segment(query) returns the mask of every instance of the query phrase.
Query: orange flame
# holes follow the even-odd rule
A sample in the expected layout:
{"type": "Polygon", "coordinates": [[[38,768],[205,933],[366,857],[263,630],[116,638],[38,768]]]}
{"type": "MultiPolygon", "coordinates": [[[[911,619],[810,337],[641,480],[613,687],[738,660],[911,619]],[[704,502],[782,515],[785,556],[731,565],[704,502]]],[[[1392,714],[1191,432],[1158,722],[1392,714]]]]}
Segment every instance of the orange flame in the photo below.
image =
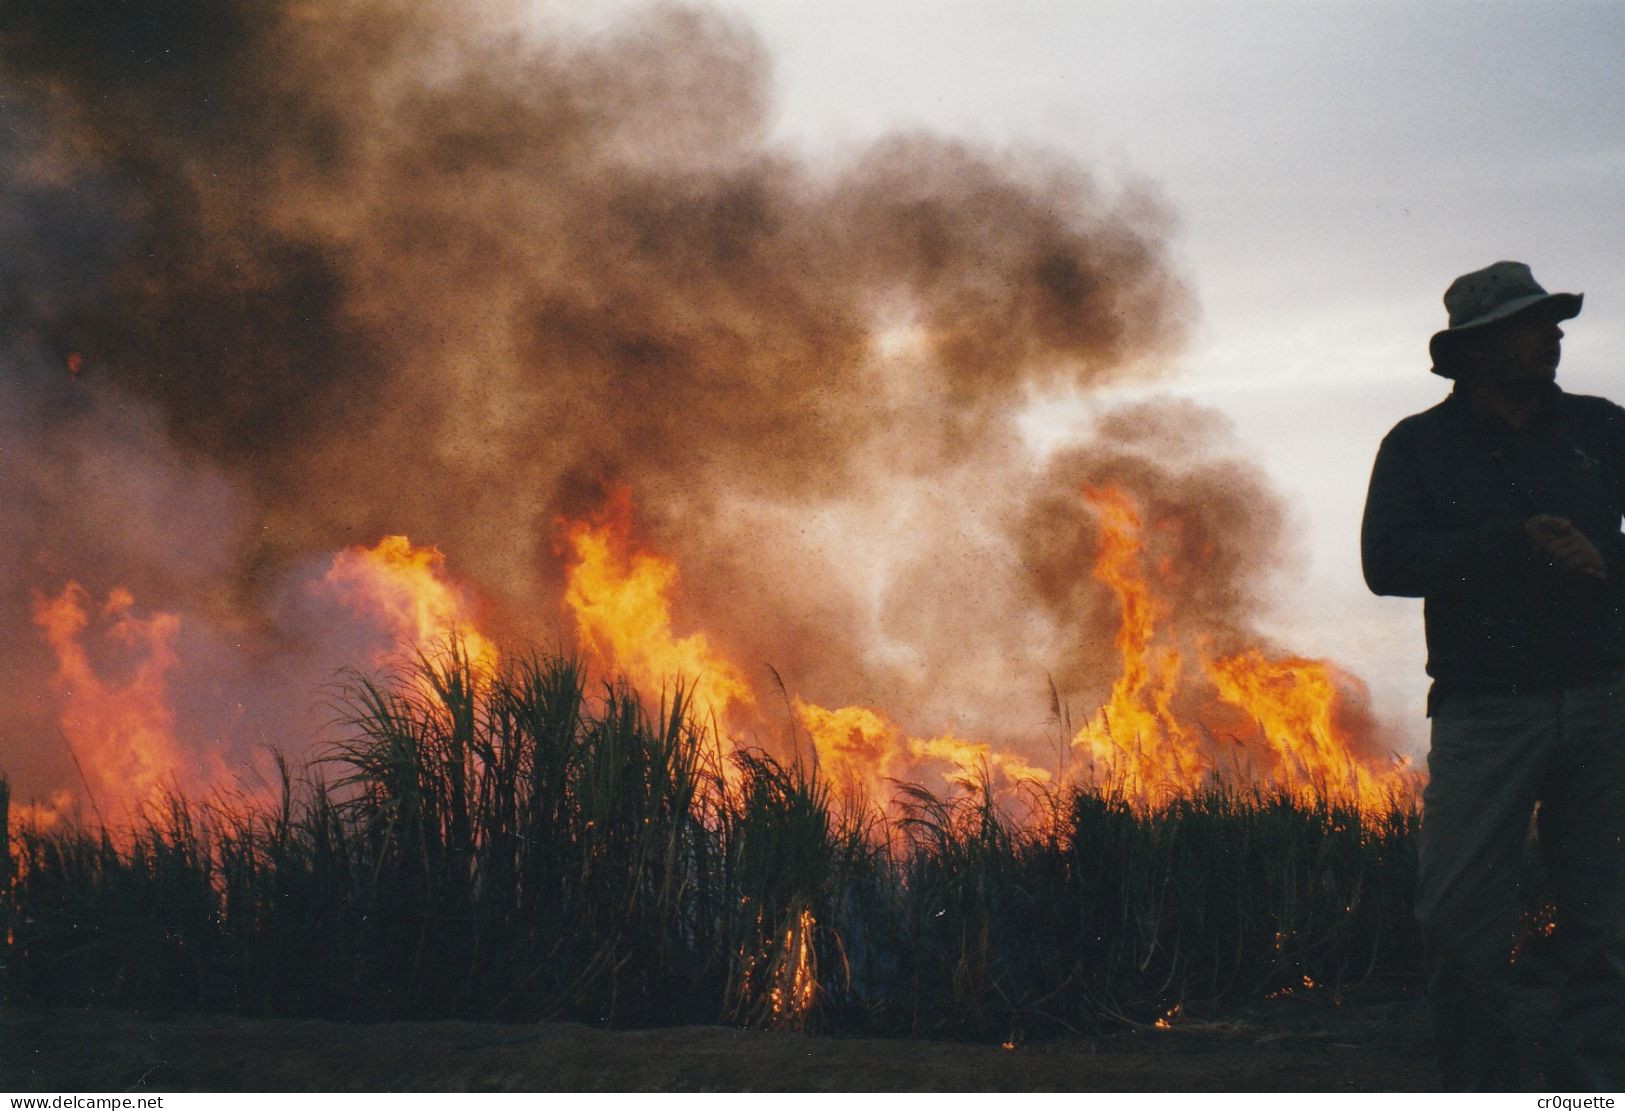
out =
{"type": "Polygon", "coordinates": [[[891,794],[891,782],[905,775],[905,748],[900,731],[873,710],[855,706],[832,710],[796,700],[794,708],[800,722],[812,739],[821,772],[850,797],[872,802],[887,800],[891,794]]]}
{"type": "Polygon", "coordinates": [[[780,944],[775,949],[768,972],[771,1013],[770,1026],[785,1029],[799,1029],[803,1027],[815,1001],[818,988],[813,948],[813,934],[816,924],[812,911],[804,907],[787,928],[780,944]]]}
{"type": "MultiPolygon", "coordinates": [[[[631,548],[631,496],[624,488],[614,491],[594,521],[568,524],[567,541],[575,559],[568,572],[564,602],[576,619],[581,645],[605,666],[623,675],[639,690],[661,690],[677,679],[689,684],[692,704],[702,719],[733,727],[756,724],[757,696],[740,670],[712,647],[704,633],[676,636],[668,596],[677,579],[677,566],[667,558],[631,548]]],[[[918,778],[925,767],[947,765],[944,775],[951,782],[972,782],[984,768],[1009,782],[1046,781],[1050,775],[1015,755],[996,752],[990,745],[945,735],[929,738],[910,737],[875,710],[855,705],[832,710],[798,699],[792,701],[797,719],[813,740],[820,768],[848,797],[883,806],[891,799],[896,782],[918,778]]]]}
{"type": "MultiPolygon", "coordinates": [[[[177,661],[173,646],[181,621],[176,615],[160,613],[146,619],[135,616],[133,595],[123,588],[112,589],[100,613],[108,640],[139,655],[133,671],[122,683],[109,683],[96,672],[83,641],[91,622],[91,597],[79,584],[70,582],[56,598],[35,595],[33,619],[57,658],[51,688],[65,700],[59,727],[91,795],[91,803],[108,822],[156,801],[166,786],[186,791],[202,787],[213,778],[196,757],[187,758],[174,735],[174,715],[168,703],[167,679],[177,661]]],[[[45,828],[55,825],[62,812],[53,804],[23,809],[22,813],[45,828]]]]}
{"type": "Polygon", "coordinates": [[[1348,739],[1338,728],[1339,682],[1353,683],[1325,661],[1295,658],[1270,659],[1254,649],[1236,655],[1204,662],[1204,670],[1221,699],[1245,712],[1261,731],[1272,780],[1290,790],[1351,798],[1373,807],[1381,807],[1398,784],[1390,769],[1378,773],[1353,757],[1348,739]]]}
{"type": "Polygon", "coordinates": [[[703,632],[679,638],[674,632],[667,593],[678,578],[674,562],[651,553],[630,551],[631,508],[629,492],[617,489],[595,523],[580,522],[567,525],[567,542],[575,558],[568,570],[564,603],[575,616],[581,646],[602,664],[625,676],[635,687],[646,692],[665,689],[673,682],[685,683],[693,707],[703,722],[739,724],[756,706],[756,697],[742,672],[713,648],[703,632]]]}
{"type": "Polygon", "coordinates": [[[13,802],[10,807],[9,820],[13,831],[28,830],[38,834],[48,834],[60,827],[74,811],[75,801],[71,793],[63,788],[52,792],[50,799],[20,804],[13,802]]]}
{"type": "Polygon", "coordinates": [[[1375,768],[1357,755],[1356,738],[1338,725],[1344,692],[1355,683],[1324,660],[1267,657],[1258,647],[1213,659],[1200,652],[1200,676],[1187,680],[1180,635],[1171,606],[1155,592],[1145,569],[1144,522],[1135,501],[1120,488],[1090,486],[1082,494],[1103,527],[1093,574],[1111,589],[1122,613],[1115,641],[1123,666],[1105,706],[1073,737],[1073,746],[1091,756],[1094,777],[1111,781],[1133,799],[1154,801],[1221,781],[1265,783],[1303,795],[1318,794],[1379,810],[1411,787],[1404,767],[1375,768]],[[1239,711],[1256,735],[1231,737],[1246,754],[1225,753],[1203,722],[1233,720],[1239,711]],[[1195,725],[1182,719],[1176,706],[1198,706],[1195,725]]]}
{"type": "Polygon", "coordinates": [[[821,770],[851,797],[881,803],[891,798],[895,782],[917,780],[930,765],[948,765],[943,774],[949,782],[974,787],[985,774],[1009,782],[1049,782],[1050,772],[1034,766],[1016,754],[997,751],[990,744],[965,740],[946,734],[931,738],[908,737],[900,728],[873,709],[854,705],[832,710],[796,699],[793,704],[798,720],[812,740],[821,770]]]}
{"type": "Polygon", "coordinates": [[[1074,736],[1073,745],[1087,750],[1099,768],[1109,769],[1131,795],[1148,798],[1160,786],[1187,789],[1200,783],[1202,768],[1171,705],[1180,688],[1184,660],[1175,643],[1156,635],[1171,614],[1168,606],[1152,592],[1143,570],[1142,519],[1129,495],[1113,487],[1087,487],[1083,495],[1100,519],[1104,533],[1092,572],[1114,592],[1123,615],[1114,641],[1122,659],[1122,671],[1113,685],[1108,703],[1074,736]]]}
{"type": "Polygon", "coordinates": [[[477,630],[471,619],[472,604],[467,594],[445,576],[445,556],[434,546],[414,547],[405,535],[384,536],[373,548],[352,547],[337,554],[324,580],[355,610],[382,620],[398,645],[408,647],[435,659],[443,657],[455,640],[477,673],[491,675],[500,660],[495,645],[477,630]]]}
{"type": "MultiPolygon", "coordinates": [[[[819,988],[814,934],[817,924],[812,910],[805,905],[790,914],[781,933],[770,928],[759,933],[761,949],[753,953],[748,943],[739,949],[739,974],[735,1015],[745,1022],[782,1030],[804,1031],[817,998],[819,988]]],[[[757,910],[757,927],[766,925],[764,911],[757,910]]]]}

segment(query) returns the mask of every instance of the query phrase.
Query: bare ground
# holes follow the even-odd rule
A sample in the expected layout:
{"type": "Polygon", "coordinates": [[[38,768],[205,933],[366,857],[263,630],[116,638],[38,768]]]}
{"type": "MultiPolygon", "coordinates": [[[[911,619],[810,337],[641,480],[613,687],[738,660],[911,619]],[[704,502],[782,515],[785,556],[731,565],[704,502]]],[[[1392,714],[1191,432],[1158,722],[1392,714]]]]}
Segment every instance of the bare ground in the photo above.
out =
{"type": "Polygon", "coordinates": [[[1369,994],[1361,1000],[1292,996],[1212,1015],[1184,1015],[1168,1030],[1128,1030],[1102,1038],[1069,1038],[1004,1047],[939,1041],[815,1037],[710,1026],[609,1032],[571,1023],[500,1024],[457,1021],[363,1024],[200,1015],[154,1016],[107,1010],[27,1010],[0,1006],[0,1091],[647,1091],[842,1090],[1357,1091],[1427,1090],[1435,1086],[1424,1011],[1413,997],[1369,994]]]}

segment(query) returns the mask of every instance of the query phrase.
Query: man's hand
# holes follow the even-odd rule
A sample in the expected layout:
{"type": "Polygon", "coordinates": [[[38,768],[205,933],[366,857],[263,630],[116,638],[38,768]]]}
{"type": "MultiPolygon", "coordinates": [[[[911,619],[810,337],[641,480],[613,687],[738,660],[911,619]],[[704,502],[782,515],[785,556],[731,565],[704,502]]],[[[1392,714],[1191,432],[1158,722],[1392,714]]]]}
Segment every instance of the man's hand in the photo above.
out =
{"type": "Polygon", "coordinates": [[[1539,515],[1528,519],[1523,524],[1523,532],[1537,551],[1560,572],[1566,574],[1580,574],[1601,580],[1606,578],[1606,566],[1598,549],[1567,519],[1550,515],[1539,515]]]}

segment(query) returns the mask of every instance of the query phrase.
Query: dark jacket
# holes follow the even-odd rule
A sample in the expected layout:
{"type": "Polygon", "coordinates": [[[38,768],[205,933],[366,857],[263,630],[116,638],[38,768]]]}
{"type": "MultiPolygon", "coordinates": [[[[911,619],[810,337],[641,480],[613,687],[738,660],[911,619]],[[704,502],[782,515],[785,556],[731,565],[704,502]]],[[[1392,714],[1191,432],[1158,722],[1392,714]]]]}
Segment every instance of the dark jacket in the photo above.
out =
{"type": "Polygon", "coordinates": [[[1439,405],[1401,421],[1383,441],[1373,469],[1362,528],[1362,559],[1367,584],[1377,594],[1423,597],[1430,674],[1435,679],[1428,712],[1453,691],[1519,692],[1555,688],[1625,668],[1625,542],[1620,529],[1625,503],[1625,410],[1602,398],[1566,394],[1554,387],[1532,422],[1518,430],[1456,392],[1439,405]],[[1558,573],[1541,559],[1522,532],[1522,521],[1544,513],[1566,518],[1600,549],[1608,569],[1607,581],[1558,573]]]}

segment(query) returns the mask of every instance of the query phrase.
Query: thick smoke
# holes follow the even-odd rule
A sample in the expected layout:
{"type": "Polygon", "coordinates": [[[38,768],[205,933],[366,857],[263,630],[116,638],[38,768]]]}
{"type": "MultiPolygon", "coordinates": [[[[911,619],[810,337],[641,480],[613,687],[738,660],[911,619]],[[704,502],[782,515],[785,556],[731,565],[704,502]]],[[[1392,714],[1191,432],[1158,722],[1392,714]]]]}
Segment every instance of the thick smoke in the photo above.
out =
{"type": "Polygon", "coordinates": [[[1284,512],[1261,471],[1239,460],[1225,422],[1193,404],[1164,401],[1122,407],[1101,418],[1090,440],[1053,456],[1019,525],[1018,542],[1032,592],[1065,636],[1057,667],[1067,676],[1110,675],[1117,658],[1112,642],[1119,618],[1109,587],[1081,569],[1091,567],[1102,524],[1080,494],[1086,487],[1111,485],[1132,493],[1144,522],[1145,574],[1188,632],[1205,638],[1217,654],[1230,653],[1261,642],[1253,627],[1258,615],[1266,610],[1283,543],[1284,512]]]}
{"type": "Polygon", "coordinates": [[[1182,588],[1217,629],[1244,626],[1281,521],[1261,478],[1196,446],[1205,416],[1138,411],[1105,424],[1099,441],[1035,469],[1015,424],[1034,397],[1081,391],[1155,367],[1181,343],[1192,301],[1167,264],[1168,213],[1146,190],[1110,190],[1058,157],[1005,155],[921,133],[890,137],[836,164],[813,164],[771,143],[771,63],[755,34],[732,18],[689,8],[653,7],[604,32],[541,30],[492,5],[398,0],[158,0],[123,4],[17,0],[0,23],[0,222],[17,248],[3,267],[6,511],[26,538],[5,547],[8,676],[24,689],[49,665],[27,632],[30,591],[127,583],[143,605],[179,611],[244,661],[216,696],[253,710],[249,674],[314,675],[335,653],[289,598],[290,584],[337,549],[398,532],[437,546],[486,599],[495,635],[569,639],[559,612],[559,518],[584,516],[614,482],[633,490],[641,533],[682,567],[679,619],[710,631],[748,669],[770,662],[809,698],[870,704],[1022,734],[1040,717],[1046,670],[1089,698],[1110,684],[1110,604],[1089,576],[1090,519],[1078,500],[1080,480],[1118,480],[1186,524],[1177,555],[1200,557],[1182,588]]]}
{"type": "MultiPolygon", "coordinates": [[[[1099,418],[1088,440],[1052,455],[1012,533],[1033,604],[1047,614],[1058,639],[1051,654],[1064,693],[1084,696],[1080,708],[1087,712],[1103,697],[1102,676],[1108,684],[1121,662],[1114,642],[1122,609],[1108,585],[1079,567],[1093,567],[1104,523],[1079,492],[1111,486],[1131,495],[1141,522],[1139,571],[1161,607],[1155,644],[1180,652],[1186,676],[1199,673],[1203,661],[1256,652],[1284,661],[1295,658],[1290,646],[1275,644],[1258,630],[1259,617],[1269,613],[1292,554],[1288,514],[1262,471],[1245,460],[1223,417],[1195,404],[1164,399],[1118,407],[1099,418]]],[[[1391,738],[1375,717],[1364,682],[1332,665],[1329,672],[1340,694],[1335,723],[1357,757],[1378,768],[1392,763],[1391,738]]],[[[1243,735],[1252,728],[1246,717],[1215,703],[1205,682],[1185,684],[1173,705],[1181,721],[1200,723],[1210,736],[1243,735]]]]}

